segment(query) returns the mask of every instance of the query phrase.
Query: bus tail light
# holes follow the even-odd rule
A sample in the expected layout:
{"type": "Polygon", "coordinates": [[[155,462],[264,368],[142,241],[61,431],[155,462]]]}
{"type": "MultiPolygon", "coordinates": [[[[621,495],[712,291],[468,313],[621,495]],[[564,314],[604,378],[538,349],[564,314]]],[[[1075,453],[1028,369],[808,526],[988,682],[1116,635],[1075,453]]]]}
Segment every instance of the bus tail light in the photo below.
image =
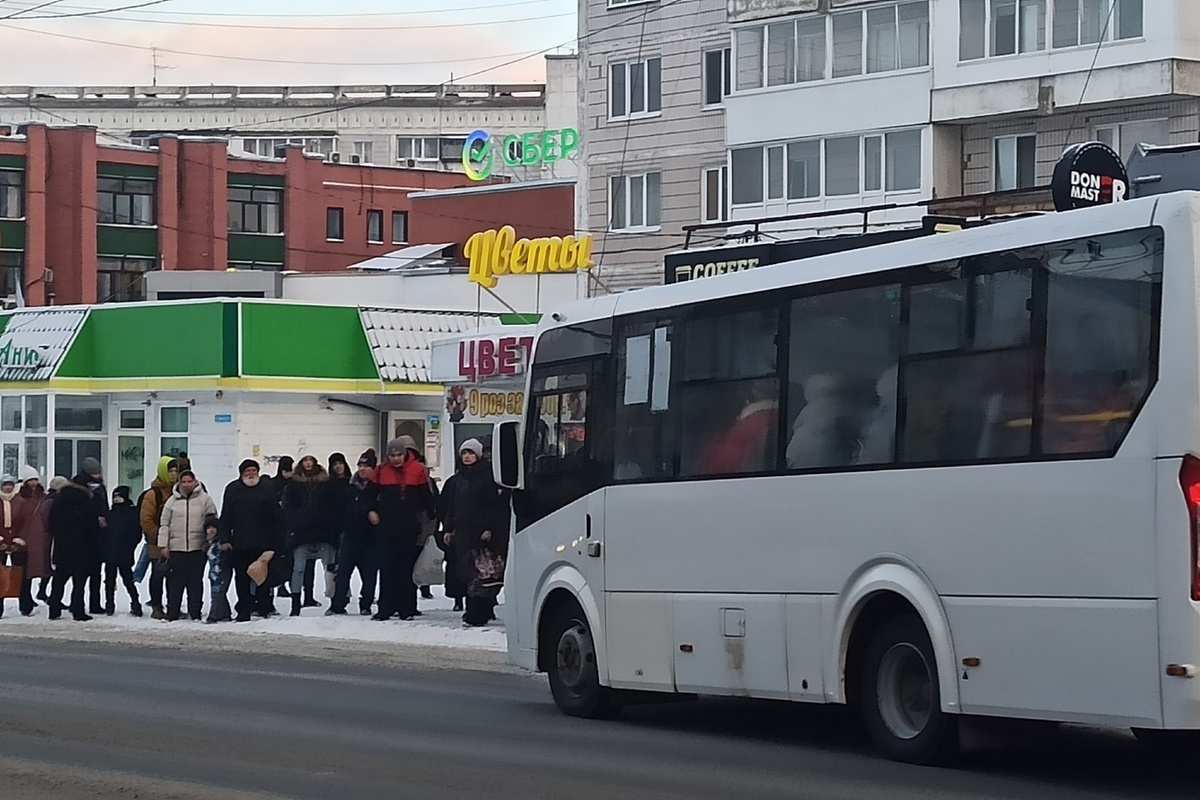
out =
{"type": "Polygon", "coordinates": [[[1185,455],[1180,472],[1180,482],[1188,512],[1190,531],[1190,592],[1192,601],[1200,601],[1200,458],[1190,455],[1185,455]]]}

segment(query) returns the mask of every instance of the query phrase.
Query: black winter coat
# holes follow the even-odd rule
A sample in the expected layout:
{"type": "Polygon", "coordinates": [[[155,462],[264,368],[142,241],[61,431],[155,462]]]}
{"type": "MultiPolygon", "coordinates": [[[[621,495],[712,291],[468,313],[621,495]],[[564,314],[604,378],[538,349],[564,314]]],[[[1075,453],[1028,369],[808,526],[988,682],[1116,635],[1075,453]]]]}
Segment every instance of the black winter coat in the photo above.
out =
{"type": "Polygon", "coordinates": [[[108,491],[103,481],[98,481],[83,472],[73,477],[72,482],[80,486],[88,488],[92,493],[92,502],[97,518],[105,516],[109,510],[108,491]]]}
{"type": "Polygon", "coordinates": [[[239,478],[227,485],[224,492],[219,529],[220,542],[232,544],[234,550],[249,551],[281,550],[284,546],[284,519],[271,483],[262,479],[254,486],[248,486],[239,478]]]}
{"type": "Polygon", "coordinates": [[[139,518],[138,508],[131,502],[114,505],[106,515],[107,527],[101,531],[102,557],[106,565],[131,567],[134,565],[134,554],[138,545],[143,539],[139,518]]]}
{"type": "Polygon", "coordinates": [[[329,475],[322,466],[317,465],[312,473],[307,475],[297,470],[284,488],[282,499],[282,506],[286,521],[288,534],[294,537],[294,546],[321,543],[336,544],[340,526],[331,517],[331,489],[329,475]]]}
{"type": "Polygon", "coordinates": [[[56,568],[68,573],[82,569],[88,569],[100,559],[100,530],[95,501],[90,490],[78,484],[70,483],[55,493],[49,514],[49,532],[52,538],[52,562],[56,568]]]}
{"type": "Polygon", "coordinates": [[[357,477],[347,484],[348,493],[344,508],[342,529],[346,537],[355,541],[372,540],[378,535],[378,526],[370,523],[368,516],[373,510],[378,514],[379,493],[380,487],[373,482],[368,482],[364,485],[359,485],[357,477]]]}
{"type": "Polygon", "coordinates": [[[489,462],[481,461],[468,467],[464,465],[450,478],[441,494],[444,501],[443,523],[445,531],[454,533],[453,547],[460,552],[480,549],[484,545],[494,552],[507,556],[509,539],[507,498],[503,490],[494,483],[489,462]],[[479,536],[486,530],[492,533],[490,542],[484,544],[479,536]]]}
{"type": "Polygon", "coordinates": [[[324,501],[327,507],[327,524],[330,530],[331,541],[335,544],[340,540],[341,535],[345,532],[349,505],[356,491],[349,479],[338,478],[331,475],[325,490],[324,501]]]}

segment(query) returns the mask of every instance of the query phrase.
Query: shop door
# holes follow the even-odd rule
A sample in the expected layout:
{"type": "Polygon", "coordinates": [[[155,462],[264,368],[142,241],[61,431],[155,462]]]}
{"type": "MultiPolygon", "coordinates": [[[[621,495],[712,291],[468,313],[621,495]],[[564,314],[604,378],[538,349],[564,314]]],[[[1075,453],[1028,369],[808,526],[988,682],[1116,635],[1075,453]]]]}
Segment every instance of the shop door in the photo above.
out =
{"type": "Polygon", "coordinates": [[[117,440],[117,468],[115,473],[113,486],[123,485],[131,487],[131,493],[136,497],[143,489],[148,488],[153,476],[147,474],[146,443],[146,423],[148,410],[144,407],[120,408],[117,414],[119,428],[117,440]]]}

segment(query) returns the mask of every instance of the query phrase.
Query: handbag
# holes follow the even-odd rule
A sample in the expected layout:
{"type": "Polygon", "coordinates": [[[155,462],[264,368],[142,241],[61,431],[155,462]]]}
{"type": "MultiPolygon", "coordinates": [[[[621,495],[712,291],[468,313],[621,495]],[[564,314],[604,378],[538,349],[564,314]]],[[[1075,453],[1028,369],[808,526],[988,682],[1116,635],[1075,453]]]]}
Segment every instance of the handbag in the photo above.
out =
{"type": "Polygon", "coordinates": [[[412,578],[414,585],[421,586],[443,585],[444,581],[443,554],[434,537],[430,537],[425,542],[419,554],[413,569],[412,578]]]}
{"type": "Polygon", "coordinates": [[[0,565],[0,599],[19,598],[24,578],[24,567],[20,566],[8,566],[0,565]]]}
{"type": "Polygon", "coordinates": [[[503,586],[506,563],[504,556],[487,548],[471,552],[475,575],[468,585],[468,594],[472,596],[496,600],[503,586]]]}

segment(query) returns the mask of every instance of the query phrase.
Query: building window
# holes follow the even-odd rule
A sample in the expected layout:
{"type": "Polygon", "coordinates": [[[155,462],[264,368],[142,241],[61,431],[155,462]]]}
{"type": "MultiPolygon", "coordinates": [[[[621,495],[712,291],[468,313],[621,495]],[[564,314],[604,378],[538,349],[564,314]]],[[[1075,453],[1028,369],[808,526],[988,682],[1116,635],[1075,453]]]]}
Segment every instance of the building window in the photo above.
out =
{"type": "Polygon", "coordinates": [[[354,155],[357,156],[361,163],[373,163],[373,142],[368,142],[359,141],[353,143],[354,149],[354,155]]]}
{"type": "Polygon", "coordinates": [[[731,48],[728,47],[718,50],[704,52],[704,105],[708,107],[720,105],[731,90],[731,48]]]}
{"type": "Polygon", "coordinates": [[[367,242],[370,244],[383,244],[383,210],[367,210],[367,242]]]}
{"type": "Polygon", "coordinates": [[[1138,144],[1157,145],[1170,145],[1169,121],[1165,119],[1156,119],[1101,126],[1095,128],[1095,139],[1107,145],[1128,161],[1138,144]]]}
{"type": "Polygon", "coordinates": [[[791,84],[929,66],[929,6],[926,0],[915,2],[895,3],[868,9],[827,15],[813,15],[737,30],[736,35],[736,89],[742,90],[791,84]]]}
{"type": "Polygon", "coordinates": [[[406,244],[408,241],[408,212],[398,211],[392,212],[392,244],[406,244]]]}
{"type": "Polygon", "coordinates": [[[265,157],[282,157],[282,148],[288,145],[301,145],[305,152],[319,154],[326,157],[337,151],[337,137],[250,137],[241,139],[241,147],[244,152],[265,157]]]}
{"type": "Polygon", "coordinates": [[[9,219],[19,219],[24,217],[23,198],[24,172],[14,170],[0,170],[0,218],[9,219]]]}
{"type": "Polygon", "coordinates": [[[245,187],[229,187],[228,192],[228,227],[230,232],[249,233],[277,234],[282,232],[282,206],[283,190],[245,187]]]}
{"type": "Polygon", "coordinates": [[[731,197],[733,206],[762,203],[765,186],[767,200],[809,200],[824,197],[852,196],[866,193],[919,191],[923,183],[922,130],[914,129],[878,135],[840,137],[731,149],[731,197]]]}
{"type": "Polygon", "coordinates": [[[440,153],[440,160],[447,163],[460,163],[462,158],[466,135],[449,138],[442,138],[439,145],[440,153]]]}
{"type": "Polygon", "coordinates": [[[344,209],[339,207],[328,207],[326,217],[326,236],[327,240],[336,241],[344,241],[344,209]]]}
{"type": "Polygon", "coordinates": [[[98,182],[98,223],[105,224],[144,226],[153,226],[155,222],[155,182],[151,180],[121,178],[99,177],[98,182]]]}
{"type": "Polygon", "coordinates": [[[648,173],[644,174],[613,176],[610,180],[610,229],[615,231],[655,229],[661,225],[661,173],[648,173]]]}
{"type": "Polygon", "coordinates": [[[969,60],[992,56],[999,56],[1041,51],[1046,49],[1047,6],[1046,0],[960,0],[960,33],[959,42],[960,60],[969,60]]]}
{"type": "Polygon", "coordinates": [[[6,304],[15,301],[23,279],[23,253],[14,251],[0,251],[0,300],[6,304]]]}
{"type": "Polygon", "coordinates": [[[997,137],[994,147],[994,181],[996,190],[1001,191],[1032,188],[1036,185],[1036,135],[997,137]]]}
{"type": "Polygon", "coordinates": [[[640,4],[653,1],[651,0],[608,0],[607,4],[608,8],[616,8],[640,4]]]}
{"type": "Polygon", "coordinates": [[[728,203],[727,199],[728,173],[726,166],[703,169],[703,222],[720,222],[728,220],[728,203]]]}
{"type": "Polygon", "coordinates": [[[431,162],[438,161],[440,157],[440,139],[436,137],[410,137],[402,136],[397,138],[397,157],[400,162],[413,161],[419,161],[431,162]]]}
{"type": "Polygon", "coordinates": [[[661,58],[655,57],[633,62],[615,62],[610,64],[610,119],[620,119],[657,114],[661,112],[661,58]]]}
{"type": "Polygon", "coordinates": [[[189,407],[162,407],[160,411],[160,431],[161,435],[159,452],[164,456],[177,457],[186,453],[188,449],[189,415],[189,407]]]}
{"type": "Polygon", "coordinates": [[[141,301],[145,299],[143,276],[155,268],[155,259],[110,257],[101,256],[97,263],[97,303],[141,301]]]}
{"type": "Polygon", "coordinates": [[[1053,7],[1053,22],[1052,43],[1055,48],[1073,47],[1079,45],[1091,45],[1106,41],[1136,38],[1143,36],[1143,0],[1055,0],[1053,7]]]}

